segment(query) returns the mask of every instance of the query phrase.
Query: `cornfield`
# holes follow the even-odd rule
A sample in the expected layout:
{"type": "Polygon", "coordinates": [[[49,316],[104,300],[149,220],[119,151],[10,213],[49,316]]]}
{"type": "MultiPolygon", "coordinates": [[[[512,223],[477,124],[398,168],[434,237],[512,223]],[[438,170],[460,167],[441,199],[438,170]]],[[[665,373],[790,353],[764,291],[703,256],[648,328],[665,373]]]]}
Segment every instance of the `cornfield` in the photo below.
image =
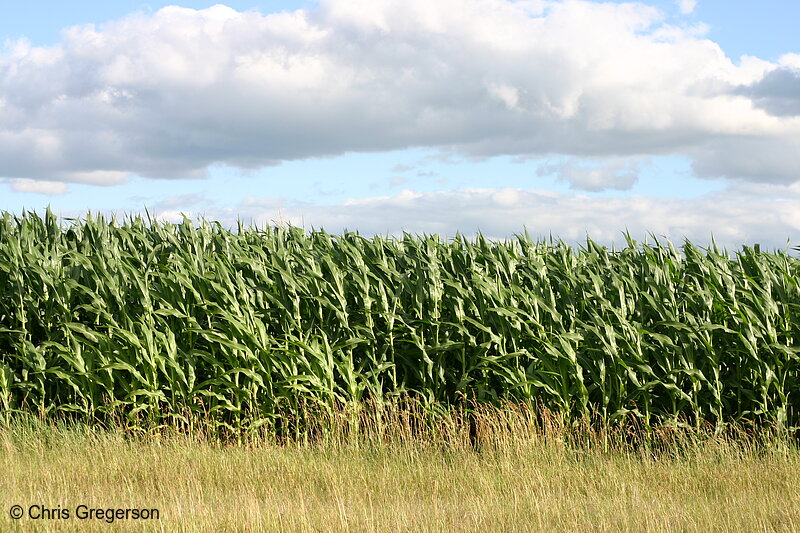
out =
{"type": "Polygon", "coordinates": [[[686,243],[678,249],[668,242],[638,243],[629,237],[624,249],[608,249],[589,240],[578,249],[556,241],[535,241],[525,234],[502,242],[460,236],[446,241],[436,236],[370,237],[284,227],[226,229],[217,223],[165,223],[133,216],[120,221],[91,215],[81,221],[61,222],[49,210],[45,216],[3,213],[0,222],[0,411],[7,417],[21,412],[87,421],[121,420],[136,427],[189,423],[196,416],[228,428],[279,428],[289,420],[301,420],[305,411],[371,402],[380,405],[411,396],[430,408],[453,406],[466,400],[479,403],[524,402],[572,417],[588,417],[608,422],[633,418],[646,425],[679,420],[698,425],[761,420],[794,428],[800,421],[800,363],[797,340],[800,330],[800,260],[785,252],[746,247],[733,253],[686,243]]]}

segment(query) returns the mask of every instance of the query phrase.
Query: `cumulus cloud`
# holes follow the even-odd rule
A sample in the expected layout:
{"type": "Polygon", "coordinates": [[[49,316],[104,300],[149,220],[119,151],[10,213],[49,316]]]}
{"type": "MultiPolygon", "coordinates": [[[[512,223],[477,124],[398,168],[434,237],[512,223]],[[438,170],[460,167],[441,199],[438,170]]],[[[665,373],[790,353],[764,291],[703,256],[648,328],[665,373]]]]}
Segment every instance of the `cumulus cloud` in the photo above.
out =
{"type": "Polygon", "coordinates": [[[43,194],[44,195],[62,195],[68,193],[68,187],[66,183],[49,181],[25,179],[16,178],[7,180],[7,183],[11,190],[17,192],[43,194]]]}
{"type": "Polygon", "coordinates": [[[321,0],[317,6],[289,13],[239,12],[221,5],[202,10],[168,7],[151,14],[136,14],[98,27],[91,25],[68,28],[56,46],[36,47],[19,40],[0,52],[0,177],[111,184],[123,182],[130,173],[158,178],[202,178],[215,163],[250,169],[283,161],[350,152],[432,147],[477,157],[560,154],[597,157],[681,154],[696,158],[697,168],[706,174],[783,184],[799,178],[785,170],[796,163],[784,149],[800,141],[800,118],[770,111],[775,108],[719,87],[752,86],[782,66],[750,58],[735,65],[716,44],[702,37],[701,30],[670,27],[659,10],[639,3],[598,3],[579,0],[406,0],[321,0]],[[755,161],[730,158],[732,149],[756,153],[755,161]]]}
{"type": "Polygon", "coordinates": [[[692,147],[687,152],[693,156],[692,168],[695,174],[701,177],[735,177],[741,180],[782,184],[789,184],[800,181],[800,138],[792,137],[771,136],[759,138],[727,138],[711,139],[692,147]],[[727,157],[720,157],[723,153],[727,157]]]}
{"type": "Polygon", "coordinates": [[[800,68],[782,67],[766,73],[763,78],[750,85],[739,87],[736,92],[750,97],[756,106],[775,116],[800,116],[800,68]]]}
{"type": "Polygon", "coordinates": [[[695,9],[697,5],[697,0],[678,0],[677,2],[679,9],[682,14],[691,14],[695,9]]]}
{"type": "Polygon", "coordinates": [[[572,160],[554,164],[541,165],[537,171],[538,176],[554,175],[559,179],[568,183],[571,189],[584,191],[625,190],[631,189],[638,180],[639,162],[635,160],[614,160],[602,162],[598,164],[588,165],[572,160]]]}
{"type": "MultiPolygon", "coordinates": [[[[755,243],[776,248],[784,248],[789,238],[795,244],[800,236],[800,189],[792,185],[793,194],[783,195],[789,188],[783,186],[752,184],[743,189],[690,199],[630,197],[602,198],[518,188],[478,188],[431,192],[421,192],[408,189],[394,195],[352,199],[335,205],[320,205],[290,202],[284,199],[250,197],[234,208],[206,210],[203,215],[235,227],[237,219],[250,220],[259,225],[285,223],[337,232],[348,229],[367,235],[380,234],[401,235],[404,231],[452,236],[457,232],[469,235],[479,231],[491,238],[508,238],[527,229],[533,237],[559,236],[572,243],[580,243],[587,235],[602,244],[625,243],[621,232],[627,230],[639,240],[650,234],[667,237],[680,244],[685,237],[701,245],[710,243],[712,235],[718,244],[732,248],[755,243]]],[[[164,218],[177,220],[181,212],[173,208],[164,210],[164,218]]]]}

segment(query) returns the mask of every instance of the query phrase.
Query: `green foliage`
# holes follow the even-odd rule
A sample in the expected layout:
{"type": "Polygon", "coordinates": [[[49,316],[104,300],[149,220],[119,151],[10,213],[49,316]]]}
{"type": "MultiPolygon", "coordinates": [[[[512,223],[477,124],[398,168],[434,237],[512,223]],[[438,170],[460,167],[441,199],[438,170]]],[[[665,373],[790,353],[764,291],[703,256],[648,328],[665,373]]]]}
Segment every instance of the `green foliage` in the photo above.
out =
{"type": "Polygon", "coordinates": [[[768,253],[748,246],[731,255],[714,247],[704,251],[687,242],[680,251],[669,243],[639,244],[629,238],[626,248],[612,251],[589,240],[579,251],[561,242],[532,241],[526,234],[506,243],[460,237],[445,241],[436,236],[364,237],[351,233],[336,235],[287,227],[225,229],[215,222],[172,224],[134,218],[121,222],[93,216],[63,226],[49,211],[44,218],[30,213],[0,218],[0,410],[5,414],[21,411],[92,421],[122,420],[129,426],[190,425],[197,419],[211,420],[221,428],[267,427],[281,433],[302,427],[304,412],[369,401],[379,403],[410,396],[432,407],[452,405],[465,400],[483,402],[518,401],[542,406],[569,416],[614,420],[635,418],[646,424],[683,420],[697,425],[742,421],[768,421],[791,427],[800,425],[798,337],[800,333],[800,261],[784,252],[768,253]]]}

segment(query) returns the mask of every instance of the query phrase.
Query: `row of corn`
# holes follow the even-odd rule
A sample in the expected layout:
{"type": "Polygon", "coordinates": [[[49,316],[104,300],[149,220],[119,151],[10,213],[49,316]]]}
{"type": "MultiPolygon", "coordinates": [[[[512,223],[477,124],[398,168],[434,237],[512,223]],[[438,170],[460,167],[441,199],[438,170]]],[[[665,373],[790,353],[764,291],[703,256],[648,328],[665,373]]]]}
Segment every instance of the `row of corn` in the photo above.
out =
{"type": "Polygon", "coordinates": [[[795,427],[800,420],[800,261],[789,253],[745,247],[732,253],[686,243],[678,249],[668,242],[638,243],[629,238],[624,249],[608,249],[589,240],[581,248],[521,235],[507,241],[460,237],[447,240],[436,236],[370,237],[284,227],[226,229],[209,222],[172,224],[134,217],[121,221],[90,215],[79,221],[60,221],[49,211],[44,215],[3,213],[0,219],[0,412],[26,412],[91,421],[117,419],[129,425],[188,424],[197,417],[228,427],[279,427],[288,419],[301,420],[305,410],[413,397],[433,408],[463,402],[528,402],[574,418],[587,416],[609,422],[633,418],[647,424],[678,420],[693,424],[764,420],[795,427]]]}

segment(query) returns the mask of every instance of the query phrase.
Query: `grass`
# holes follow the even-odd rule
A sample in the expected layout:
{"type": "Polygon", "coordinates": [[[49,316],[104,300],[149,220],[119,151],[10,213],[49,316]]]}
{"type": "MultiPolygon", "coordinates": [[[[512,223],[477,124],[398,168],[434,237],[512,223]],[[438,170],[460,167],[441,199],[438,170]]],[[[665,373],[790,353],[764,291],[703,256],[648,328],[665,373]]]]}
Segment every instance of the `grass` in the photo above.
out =
{"type": "Polygon", "coordinates": [[[436,427],[411,435],[400,419],[380,438],[366,430],[313,441],[278,444],[263,436],[232,444],[167,431],[134,437],[128,433],[32,421],[17,421],[0,429],[0,503],[4,507],[0,523],[3,531],[275,531],[800,531],[800,449],[775,435],[756,440],[756,435],[738,430],[728,435],[663,428],[643,444],[628,446],[629,434],[621,429],[600,431],[564,426],[547,417],[544,425],[534,423],[527,410],[483,411],[477,415],[477,437],[470,440],[466,426],[451,416],[450,427],[436,427]],[[14,504],[73,509],[80,504],[98,507],[153,507],[159,509],[160,521],[105,521],[9,519],[7,510],[14,504]]]}

